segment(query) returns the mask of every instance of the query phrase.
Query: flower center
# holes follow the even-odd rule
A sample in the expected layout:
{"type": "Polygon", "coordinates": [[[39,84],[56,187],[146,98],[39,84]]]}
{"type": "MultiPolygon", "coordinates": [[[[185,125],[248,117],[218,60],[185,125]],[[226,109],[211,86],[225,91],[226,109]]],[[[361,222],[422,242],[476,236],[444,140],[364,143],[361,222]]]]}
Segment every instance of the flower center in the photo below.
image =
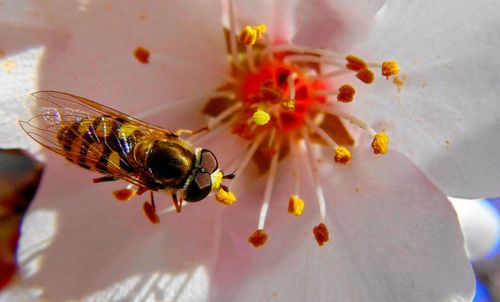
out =
{"type": "Polygon", "coordinates": [[[230,79],[218,88],[213,97],[209,99],[204,108],[204,113],[212,117],[207,128],[212,129],[220,124],[229,125],[232,133],[248,141],[248,150],[237,167],[238,174],[242,173],[251,160],[257,165],[259,172],[267,177],[257,229],[249,238],[249,242],[256,247],[264,245],[268,237],[264,227],[275,179],[279,173],[278,168],[279,161],[289,155],[293,157],[295,181],[289,200],[288,211],[295,216],[300,216],[306,204],[300,197],[300,179],[302,174],[299,168],[299,157],[305,156],[310,167],[310,173],[320,210],[320,223],[313,227],[313,235],[321,247],[330,239],[326,223],[326,200],[321,187],[317,160],[312,151],[312,144],[318,144],[332,149],[332,160],[347,167],[352,157],[348,148],[354,144],[354,140],[343,123],[348,122],[367,132],[373,137],[372,146],[374,154],[385,154],[388,150],[388,135],[384,132],[377,132],[361,120],[339,109],[339,103],[349,103],[353,101],[356,91],[353,85],[346,83],[339,85],[335,81],[340,75],[353,74],[353,80],[364,85],[373,83],[376,75],[371,69],[380,68],[382,76],[387,78],[399,74],[399,68],[395,60],[382,63],[368,63],[353,55],[343,56],[326,50],[303,47],[291,44],[270,45],[265,25],[246,25],[237,35],[235,26],[232,1],[229,1],[229,15],[230,27],[226,33],[229,44],[230,79]]]}

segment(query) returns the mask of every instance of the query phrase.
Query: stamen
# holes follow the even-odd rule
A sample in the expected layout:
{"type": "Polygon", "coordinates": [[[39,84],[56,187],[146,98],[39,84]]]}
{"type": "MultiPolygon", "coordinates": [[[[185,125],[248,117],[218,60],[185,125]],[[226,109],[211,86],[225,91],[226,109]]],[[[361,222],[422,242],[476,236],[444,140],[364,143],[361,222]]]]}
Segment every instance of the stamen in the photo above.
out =
{"type": "Polygon", "coordinates": [[[259,217],[258,229],[263,231],[268,210],[275,179],[276,177],[277,167],[280,150],[280,142],[279,139],[276,143],[276,152],[273,156],[271,160],[268,178],[265,188],[263,200],[259,217]]]}
{"type": "Polygon", "coordinates": [[[317,163],[313,156],[312,151],[311,144],[307,130],[304,127],[301,132],[305,142],[308,160],[310,164],[312,172],[312,178],[319,206],[320,212],[320,216],[321,222],[325,222],[326,212],[326,204],[321,186],[319,184],[319,180],[317,163]]]}
{"type": "Polygon", "coordinates": [[[236,103],[232,105],[219,114],[208,122],[207,125],[208,130],[212,129],[212,128],[220,123],[228,117],[230,116],[241,108],[243,104],[240,102],[236,102],[236,103]]]}
{"type": "Polygon", "coordinates": [[[263,34],[266,32],[267,28],[265,25],[261,25],[251,26],[248,25],[244,27],[242,31],[238,37],[238,41],[243,44],[247,46],[253,46],[256,42],[258,39],[262,38],[263,34]]]}
{"type": "Polygon", "coordinates": [[[377,154],[383,154],[387,153],[389,149],[388,146],[389,140],[388,135],[384,132],[378,132],[374,137],[371,145],[374,153],[377,154]]]}
{"type": "Polygon", "coordinates": [[[334,139],[331,138],[327,132],[315,123],[307,119],[306,122],[313,132],[319,135],[329,146],[333,148],[337,148],[338,146],[334,139]]]}
{"type": "Polygon", "coordinates": [[[294,137],[290,135],[289,140],[289,144],[290,148],[291,156],[293,160],[293,171],[295,179],[294,190],[295,195],[297,196],[299,195],[300,185],[300,168],[299,163],[300,165],[299,159],[299,155],[297,151],[298,151],[296,147],[296,141],[294,137]]]}
{"type": "Polygon", "coordinates": [[[371,70],[367,68],[363,68],[356,73],[356,77],[366,84],[372,84],[375,78],[374,74],[371,70]]]}
{"type": "Polygon", "coordinates": [[[293,112],[294,110],[295,112],[295,103],[296,103],[295,99],[291,98],[290,99],[286,99],[281,102],[281,106],[284,110],[293,112]]]}
{"type": "Polygon", "coordinates": [[[389,60],[382,63],[382,75],[386,77],[387,80],[390,76],[397,75],[398,75],[400,71],[397,61],[393,60],[389,60]]]}
{"type": "Polygon", "coordinates": [[[350,73],[350,71],[345,69],[339,69],[333,71],[321,74],[315,75],[316,76],[311,76],[308,78],[312,81],[317,80],[322,80],[343,75],[350,73]]]}
{"type": "Polygon", "coordinates": [[[296,195],[292,195],[289,199],[288,212],[296,216],[300,216],[302,213],[304,209],[305,204],[303,200],[301,199],[296,195]]]}
{"type": "Polygon", "coordinates": [[[248,67],[251,73],[256,73],[257,71],[257,69],[255,65],[254,58],[253,50],[253,46],[246,46],[246,59],[248,67]]]}
{"type": "Polygon", "coordinates": [[[339,111],[334,110],[331,108],[327,106],[321,105],[317,105],[318,109],[331,114],[339,117],[343,119],[347,120],[351,123],[366,131],[372,136],[374,136],[377,132],[366,123],[363,121],[347,113],[339,111]]]}
{"type": "Polygon", "coordinates": [[[320,223],[320,224],[313,228],[313,233],[317,242],[319,246],[323,246],[325,243],[329,241],[329,232],[325,224],[324,223],[320,223]]]}
{"type": "Polygon", "coordinates": [[[114,197],[119,201],[128,201],[138,192],[135,190],[126,188],[124,189],[118,190],[113,192],[114,197]]]}
{"type": "Polygon", "coordinates": [[[236,33],[235,31],[236,25],[234,13],[234,5],[232,0],[228,0],[229,22],[229,31],[230,39],[229,37],[231,51],[231,55],[233,59],[234,66],[237,68],[239,64],[239,59],[236,40],[236,33]]]}
{"type": "Polygon", "coordinates": [[[344,165],[348,163],[351,159],[352,157],[350,151],[346,148],[342,146],[334,148],[335,154],[334,159],[336,163],[344,164],[344,165]]]}
{"type": "Polygon", "coordinates": [[[358,57],[353,55],[349,55],[344,58],[348,61],[347,62],[345,66],[348,69],[355,71],[359,71],[368,67],[367,63],[365,61],[358,57]]]}
{"type": "MultiPolygon", "coordinates": [[[[252,143],[248,149],[247,153],[245,155],[241,161],[239,166],[237,167],[238,175],[243,175],[243,172],[248,164],[255,153],[263,138],[263,136],[258,136],[252,143]]],[[[239,179],[237,176],[235,180],[239,179]]]]}
{"type": "Polygon", "coordinates": [[[344,67],[342,63],[326,58],[313,55],[309,55],[305,54],[306,55],[290,55],[286,57],[283,61],[284,63],[288,65],[292,63],[299,62],[306,62],[310,63],[311,62],[323,64],[328,65],[335,66],[343,68],[344,67]]]}
{"type": "Polygon", "coordinates": [[[353,98],[356,91],[355,90],[353,86],[347,84],[343,84],[338,90],[337,101],[346,103],[354,101],[353,100],[353,98]]]}
{"type": "MultiPolygon", "coordinates": [[[[278,45],[272,45],[267,47],[274,53],[282,52],[305,53],[316,54],[322,56],[326,56],[335,58],[339,59],[343,59],[345,57],[334,52],[323,49],[301,46],[293,44],[280,44],[278,45]]],[[[270,45],[270,43],[267,43],[267,45],[270,45]]]]}
{"type": "Polygon", "coordinates": [[[261,109],[257,109],[259,110],[255,111],[252,117],[252,119],[254,122],[256,124],[260,126],[264,125],[268,123],[270,119],[270,114],[261,109]]]}
{"type": "Polygon", "coordinates": [[[268,238],[268,236],[263,229],[257,229],[248,239],[249,243],[251,243],[256,248],[264,245],[266,242],[268,238]]]}

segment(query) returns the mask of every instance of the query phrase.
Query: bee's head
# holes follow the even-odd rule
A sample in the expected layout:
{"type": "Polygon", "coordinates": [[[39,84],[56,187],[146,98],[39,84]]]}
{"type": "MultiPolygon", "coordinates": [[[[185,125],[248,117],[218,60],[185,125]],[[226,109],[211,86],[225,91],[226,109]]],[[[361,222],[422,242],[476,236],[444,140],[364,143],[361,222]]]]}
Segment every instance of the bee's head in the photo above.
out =
{"type": "Polygon", "coordinates": [[[210,150],[204,149],[196,149],[196,160],[192,175],[185,189],[185,200],[189,202],[196,202],[201,200],[210,194],[210,192],[219,188],[224,174],[218,169],[218,163],[216,157],[210,150]]]}

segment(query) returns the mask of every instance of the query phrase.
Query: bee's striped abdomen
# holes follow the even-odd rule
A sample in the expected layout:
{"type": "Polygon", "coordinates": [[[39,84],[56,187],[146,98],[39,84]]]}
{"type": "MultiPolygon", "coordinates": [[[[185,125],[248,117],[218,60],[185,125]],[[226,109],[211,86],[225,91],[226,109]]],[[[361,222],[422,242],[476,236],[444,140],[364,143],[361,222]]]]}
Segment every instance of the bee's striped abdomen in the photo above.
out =
{"type": "Polygon", "coordinates": [[[104,173],[111,173],[117,169],[129,172],[133,172],[134,168],[130,161],[130,154],[136,142],[135,136],[133,132],[134,127],[121,118],[114,119],[108,116],[103,115],[93,119],[81,119],[72,123],[67,124],[60,129],[57,135],[57,139],[62,146],[65,153],[65,157],[70,161],[82,167],[104,173]],[[110,169],[110,164],[114,167],[110,169]]]}

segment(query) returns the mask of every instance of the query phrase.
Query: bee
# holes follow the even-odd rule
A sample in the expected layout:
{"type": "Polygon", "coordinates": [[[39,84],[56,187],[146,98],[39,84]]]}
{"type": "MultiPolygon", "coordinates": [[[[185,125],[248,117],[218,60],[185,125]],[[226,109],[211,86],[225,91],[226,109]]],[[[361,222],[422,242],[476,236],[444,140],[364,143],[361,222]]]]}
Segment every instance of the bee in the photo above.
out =
{"type": "Polygon", "coordinates": [[[28,121],[20,121],[20,126],[30,137],[48,149],[64,157],[69,161],[83,168],[103,174],[103,176],[93,179],[94,183],[123,179],[131,184],[135,191],[129,188],[113,192],[118,200],[128,200],[136,194],[140,195],[149,190],[151,194],[150,205],[146,202],[143,207],[148,218],[155,224],[159,221],[155,211],[153,191],[166,191],[171,193],[175,209],[180,212],[183,200],[190,202],[196,202],[221,189],[229,192],[228,188],[221,184],[222,179],[233,179],[235,174],[224,175],[218,166],[218,162],[214,154],[208,149],[194,147],[187,141],[179,137],[182,133],[194,134],[189,130],[180,130],[173,132],[144,122],[101,104],[79,96],[56,91],[39,91],[31,94],[33,116],[28,121]]]}

